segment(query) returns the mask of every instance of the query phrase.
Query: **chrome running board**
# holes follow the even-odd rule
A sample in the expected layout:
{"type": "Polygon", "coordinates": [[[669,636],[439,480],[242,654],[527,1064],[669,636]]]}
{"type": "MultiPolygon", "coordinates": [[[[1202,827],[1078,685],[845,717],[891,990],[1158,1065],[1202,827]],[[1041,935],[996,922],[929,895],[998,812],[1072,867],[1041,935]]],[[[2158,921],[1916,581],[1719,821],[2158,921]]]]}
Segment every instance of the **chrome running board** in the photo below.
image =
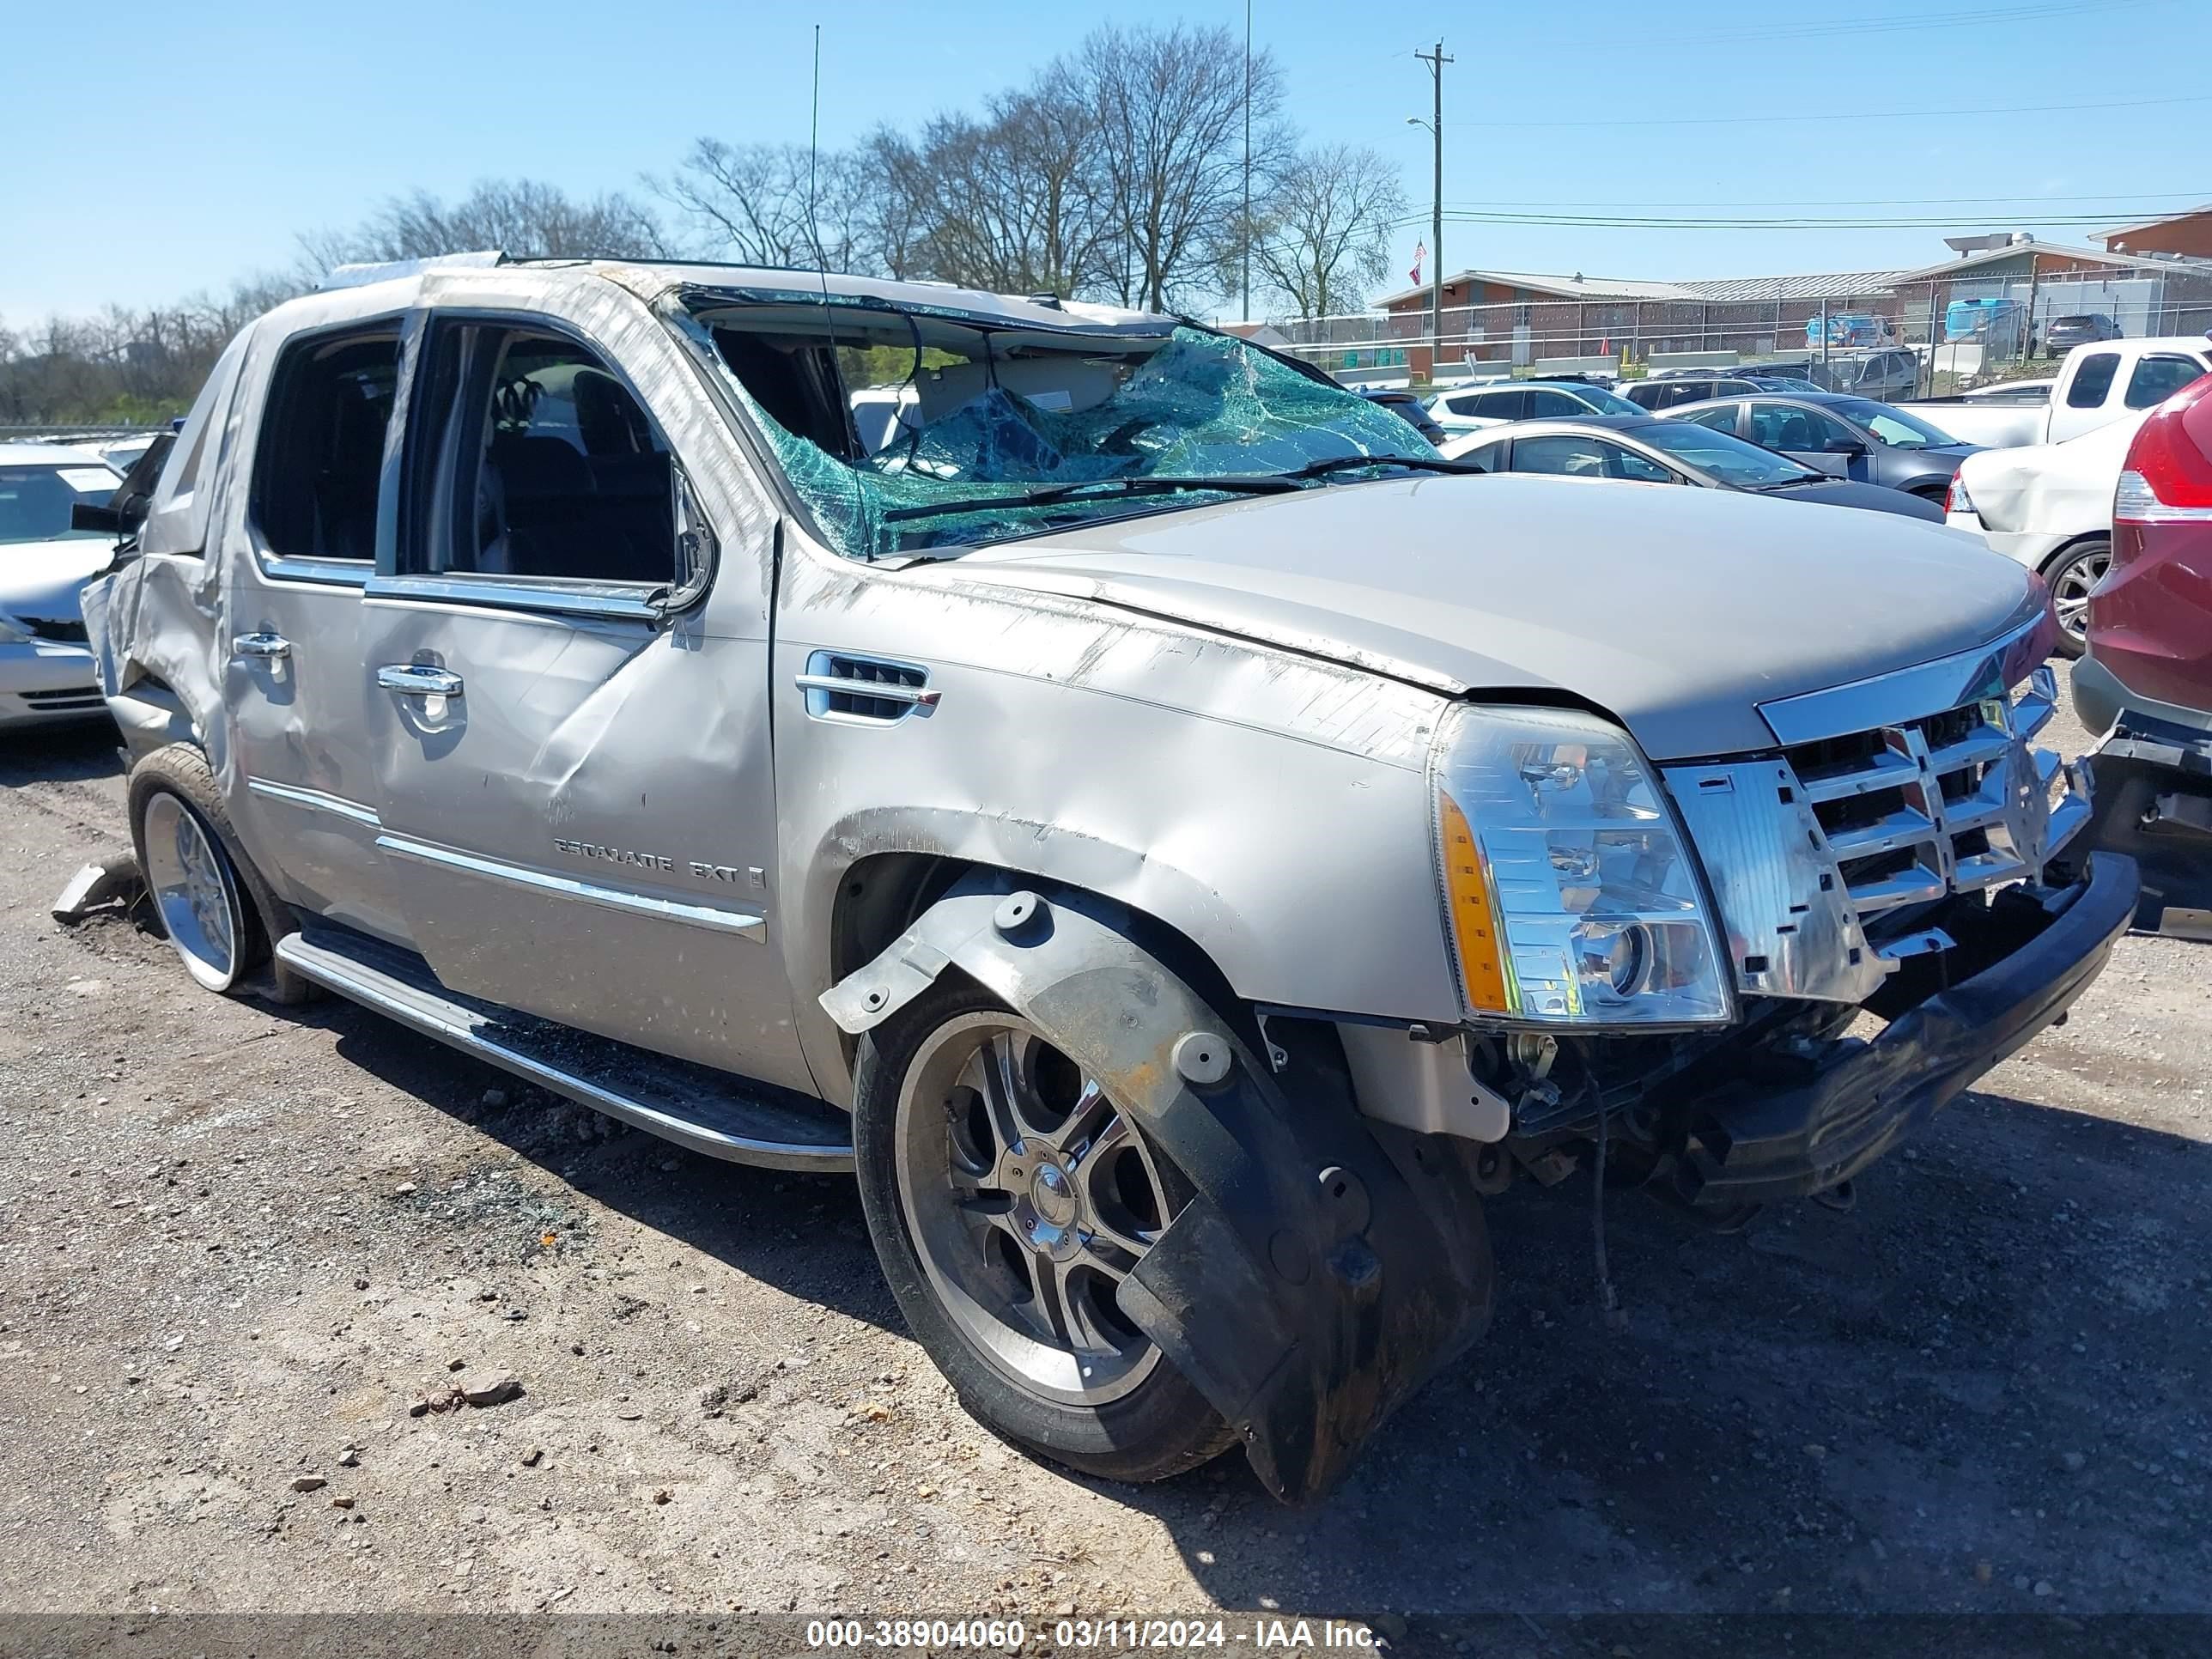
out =
{"type": "Polygon", "coordinates": [[[274,954],[285,966],[316,984],[550,1091],[705,1155],[762,1167],[816,1172],[848,1172],[854,1167],[848,1117],[829,1104],[449,992],[420,957],[348,929],[313,922],[277,941],[274,954]]]}

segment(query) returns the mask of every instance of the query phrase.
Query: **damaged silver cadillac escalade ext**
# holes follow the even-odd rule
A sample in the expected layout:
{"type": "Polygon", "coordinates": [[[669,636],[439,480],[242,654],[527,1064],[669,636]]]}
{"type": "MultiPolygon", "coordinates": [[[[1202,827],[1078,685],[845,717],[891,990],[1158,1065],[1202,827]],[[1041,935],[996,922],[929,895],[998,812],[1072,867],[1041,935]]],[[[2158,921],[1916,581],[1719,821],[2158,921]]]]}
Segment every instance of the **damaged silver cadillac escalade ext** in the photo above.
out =
{"type": "Polygon", "coordinates": [[[355,276],[261,318],[229,347],[193,410],[118,568],[85,602],[107,694],[133,757],[128,801],[141,867],[185,967],[209,990],[330,991],[704,1153],[790,1169],[855,1169],[876,1249],[913,1330],[975,1414],[1007,1437],[1081,1470],[1141,1480],[1188,1468],[1237,1442],[1285,1498],[1325,1489],[1392,1407],[1480,1334],[1493,1299],[1482,1200],[1522,1175],[1553,1182],[1586,1160],[1712,1217],[1838,1188],[2062,1012],[2098,972],[2135,903],[2125,860],[2060,855],[2087,809],[2069,771],[2031,743],[2052,707],[2048,600],[2033,577],[1938,526],[1709,491],[1517,476],[1459,477],[1407,425],[1299,365],[1177,319],[946,289],[749,269],[514,262],[486,256],[355,276]]]}

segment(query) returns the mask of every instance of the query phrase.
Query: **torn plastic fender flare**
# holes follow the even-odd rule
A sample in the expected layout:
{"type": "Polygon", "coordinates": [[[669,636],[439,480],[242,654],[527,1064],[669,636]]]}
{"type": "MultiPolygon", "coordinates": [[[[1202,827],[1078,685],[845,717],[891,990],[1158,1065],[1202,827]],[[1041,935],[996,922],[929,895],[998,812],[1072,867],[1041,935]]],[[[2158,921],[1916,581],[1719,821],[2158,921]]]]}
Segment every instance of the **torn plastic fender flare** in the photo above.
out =
{"type": "Polygon", "coordinates": [[[1197,1191],[1123,1285],[1121,1308],[1242,1434],[1254,1469],[1279,1498],[1295,1503],[1327,1491],[1392,1409],[1480,1334],[1489,1316],[1492,1274],[1479,1203],[1466,1162],[1418,1136],[1371,1123],[1358,1114],[1340,1062],[1299,1053],[1279,1081],[1197,994],[1129,937],[1125,908],[1084,892],[1015,890],[1003,876],[964,879],[875,960],[820,996],[821,1004],[844,1030],[857,1036],[890,1018],[955,965],[1027,1018],[1128,1110],[1197,1191]]]}

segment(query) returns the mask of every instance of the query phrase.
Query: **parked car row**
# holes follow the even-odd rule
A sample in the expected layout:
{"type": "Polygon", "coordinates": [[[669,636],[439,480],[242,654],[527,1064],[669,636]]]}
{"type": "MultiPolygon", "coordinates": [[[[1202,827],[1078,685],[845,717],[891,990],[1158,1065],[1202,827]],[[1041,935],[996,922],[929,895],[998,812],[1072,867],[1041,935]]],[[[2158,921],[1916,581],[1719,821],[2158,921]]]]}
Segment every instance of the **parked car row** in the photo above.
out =
{"type": "Polygon", "coordinates": [[[1721,430],[1688,420],[1662,419],[1638,413],[1636,416],[1595,416],[1575,421],[1528,421],[1455,440],[1442,451],[1449,458],[1474,462],[1488,471],[1537,473],[1728,489],[1828,505],[1854,507],[1941,522],[1942,511],[1922,495],[1839,478],[1721,430]]]}
{"type": "Polygon", "coordinates": [[[1863,399],[1762,389],[1653,415],[1568,384],[1510,386],[1519,422],[1467,434],[1494,469],[1441,456],[1401,414],[1285,356],[1177,319],[886,281],[755,269],[476,260],[381,268],[269,313],[224,353],[84,614],[130,761],[127,813],[141,870],[185,973],[209,991],[299,999],[317,985],[653,1133],[734,1162],[856,1174],[867,1228],[904,1319],[969,1410],[1014,1443],[1095,1476],[1158,1480],[1237,1446],[1285,1499],[1328,1488],[1391,1409],[1483,1331],[1497,1297],[1484,1203],[1516,1181],[1593,1169],[1720,1224],[1849,1183],[2080,995],[2137,908],[2133,866],[2076,841],[2091,805],[2037,738],[2055,708],[2049,599],[2029,573],[1927,518],[1911,492],[1943,435],[1863,399]]]}
{"type": "Polygon", "coordinates": [[[106,713],[80,608],[80,592],[111,562],[113,538],[72,528],[72,510],[80,504],[106,504],[122,482],[119,473],[95,452],[53,445],[0,442],[0,730],[106,713]]]}

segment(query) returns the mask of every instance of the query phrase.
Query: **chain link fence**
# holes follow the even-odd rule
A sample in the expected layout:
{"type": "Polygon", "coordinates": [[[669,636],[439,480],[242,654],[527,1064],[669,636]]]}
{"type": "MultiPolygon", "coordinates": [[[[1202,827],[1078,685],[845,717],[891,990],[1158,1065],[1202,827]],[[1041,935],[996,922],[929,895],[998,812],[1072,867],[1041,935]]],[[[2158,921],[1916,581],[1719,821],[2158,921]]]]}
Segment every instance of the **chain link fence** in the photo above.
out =
{"type": "Polygon", "coordinates": [[[1288,349],[1353,386],[1419,387],[1498,377],[1573,374],[1614,380],[1692,370],[1786,374],[1831,389],[1890,400],[1942,393],[2042,371],[2054,321],[2090,316],[2118,335],[2199,334],[2212,327],[2212,264],[2189,263],[2165,274],[1942,279],[1888,287],[1791,293],[1780,283],[1771,295],[1713,299],[1552,298],[1445,308],[1435,331],[1427,308],[1274,322],[1288,349]]]}

